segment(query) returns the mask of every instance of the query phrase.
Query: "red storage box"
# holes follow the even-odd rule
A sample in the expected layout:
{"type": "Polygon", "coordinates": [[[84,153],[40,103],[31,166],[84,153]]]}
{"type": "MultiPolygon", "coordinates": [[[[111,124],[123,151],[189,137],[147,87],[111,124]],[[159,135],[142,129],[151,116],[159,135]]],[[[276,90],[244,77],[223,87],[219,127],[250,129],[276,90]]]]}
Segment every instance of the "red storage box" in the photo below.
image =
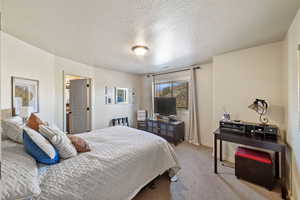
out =
{"type": "Polygon", "coordinates": [[[272,190],[275,184],[274,167],[274,165],[271,157],[269,153],[261,151],[251,149],[243,147],[238,147],[238,148],[235,154],[235,174],[237,178],[240,178],[245,180],[265,187],[269,189],[270,190],[272,190]]]}

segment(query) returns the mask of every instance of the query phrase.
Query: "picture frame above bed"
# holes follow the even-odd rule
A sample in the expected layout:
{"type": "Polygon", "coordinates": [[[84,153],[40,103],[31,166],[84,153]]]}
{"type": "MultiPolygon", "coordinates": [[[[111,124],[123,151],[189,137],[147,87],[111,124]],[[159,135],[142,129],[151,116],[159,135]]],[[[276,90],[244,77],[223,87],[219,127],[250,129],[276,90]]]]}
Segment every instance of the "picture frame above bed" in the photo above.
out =
{"type": "Polygon", "coordinates": [[[31,107],[32,111],[32,112],[37,113],[39,112],[39,80],[35,80],[31,79],[12,76],[11,78],[12,106],[13,115],[19,115],[22,107],[31,107]]]}

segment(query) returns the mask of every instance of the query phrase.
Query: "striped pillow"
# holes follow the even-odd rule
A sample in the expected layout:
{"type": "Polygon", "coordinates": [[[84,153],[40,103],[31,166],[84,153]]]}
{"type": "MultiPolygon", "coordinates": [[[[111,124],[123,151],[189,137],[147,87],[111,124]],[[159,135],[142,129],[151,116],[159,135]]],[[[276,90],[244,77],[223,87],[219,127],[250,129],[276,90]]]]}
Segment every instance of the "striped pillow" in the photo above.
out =
{"type": "Polygon", "coordinates": [[[53,126],[40,125],[39,127],[39,131],[44,137],[48,138],[57,150],[58,150],[60,157],[65,159],[76,156],[77,154],[77,152],[75,148],[72,144],[70,140],[65,133],[58,129],[57,127],[53,126]]]}

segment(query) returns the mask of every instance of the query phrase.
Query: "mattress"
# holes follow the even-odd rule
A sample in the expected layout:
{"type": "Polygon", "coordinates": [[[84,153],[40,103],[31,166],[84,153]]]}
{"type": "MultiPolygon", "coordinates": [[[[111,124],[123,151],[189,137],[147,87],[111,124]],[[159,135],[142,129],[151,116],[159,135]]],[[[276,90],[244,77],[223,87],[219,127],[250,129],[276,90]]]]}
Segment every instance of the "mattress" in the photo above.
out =
{"type": "Polygon", "coordinates": [[[180,169],[175,153],[171,145],[164,139],[155,135],[139,130],[127,127],[117,126],[93,131],[91,132],[77,135],[87,140],[91,147],[91,152],[79,154],[78,156],[62,161],[58,164],[50,166],[39,166],[40,178],[41,195],[34,199],[43,200],[124,200],[130,200],[146,185],[156,177],[168,171],[171,177],[177,174],[180,169]]]}

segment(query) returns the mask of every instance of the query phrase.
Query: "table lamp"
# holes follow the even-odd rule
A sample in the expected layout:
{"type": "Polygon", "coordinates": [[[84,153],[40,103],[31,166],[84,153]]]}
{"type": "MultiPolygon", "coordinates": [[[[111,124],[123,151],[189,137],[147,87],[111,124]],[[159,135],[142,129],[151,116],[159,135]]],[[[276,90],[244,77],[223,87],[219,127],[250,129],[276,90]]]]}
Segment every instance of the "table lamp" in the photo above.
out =
{"type": "Polygon", "coordinates": [[[262,124],[266,124],[270,121],[269,120],[265,115],[267,114],[268,108],[268,102],[267,104],[266,100],[261,99],[257,99],[253,102],[254,103],[250,105],[247,107],[253,110],[259,114],[259,120],[262,124]]]}
{"type": "Polygon", "coordinates": [[[21,107],[19,115],[23,120],[23,122],[24,124],[30,115],[31,115],[32,111],[32,107],[28,106],[24,106],[22,107],[21,107]]]}

